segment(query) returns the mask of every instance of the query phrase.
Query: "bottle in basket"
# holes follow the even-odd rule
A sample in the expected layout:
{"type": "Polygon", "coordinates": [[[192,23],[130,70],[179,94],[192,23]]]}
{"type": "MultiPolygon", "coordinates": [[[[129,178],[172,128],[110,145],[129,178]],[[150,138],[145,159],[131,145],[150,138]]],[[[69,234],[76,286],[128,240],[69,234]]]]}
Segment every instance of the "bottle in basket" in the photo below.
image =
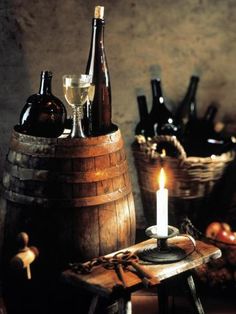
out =
{"type": "Polygon", "coordinates": [[[92,79],[92,83],[94,86],[94,97],[89,106],[91,106],[91,110],[87,108],[87,121],[89,119],[89,127],[91,135],[97,135],[106,134],[114,130],[114,126],[111,121],[111,90],[110,79],[106,55],[104,45],[104,6],[96,6],[95,8],[94,17],[92,21],[92,31],[91,42],[88,60],[86,70],[86,74],[91,75],[92,79]]]}
{"type": "MultiPolygon", "coordinates": [[[[161,81],[158,77],[158,79],[152,79],[151,82],[152,91],[153,99],[153,104],[149,116],[150,121],[149,126],[150,124],[149,132],[154,136],[164,135],[180,137],[179,136],[180,129],[175,122],[173,115],[166,106],[165,104],[161,86],[161,81]]],[[[162,145],[158,145],[160,150],[165,149],[167,154],[174,157],[176,153],[172,146],[167,143],[162,147],[162,145]]]]}
{"type": "Polygon", "coordinates": [[[152,79],[151,82],[153,100],[153,104],[150,113],[150,128],[153,135],[178,135],[179,130],[175,122],[172,114],[168,109],[165,104],[161,86],[161,80],[159,79],[152,79]]]}
{"type": "Polygon", "coordinates": [[[217,104],[213,102],[207,108],[203,117],[202,121],[202,125],[200,125],[202,134],[203,132],[202,136],[206,141],[206,150],[209,155],[215,154],[213,155],[220,155],[225,152],[233,149],[235,145],[233,141],[235,137],[226,137],[221,134],[221,133],[216,131],[215,129],[215,125],[214,120],[218,110],[217,104]]]}
{"type": "Polygon", "coordinates": [[[142,135],[146,137],[150,136],[149,132],[149,118],[147,106],[146,96],[142,95],[138,95],[137,98],[139,112],[140,120],[136,126],[135,129],[135,135],[142,135]]]}
{"type": "Polygon", "coordinates": [[[199,132],[202,132],[203,134],[202,136],[206,138],[216,138],[217,136],[217,134],[214,127],[214,120],[218,110],[218,109],[216,105],[217,104],[211,103],[207,108],[206,110],[199,126],[199,132]]]}
{"type": "Polygon", "coordinates": [[[199,77],[192,75],[190,79],[189,85],[186,93],[183,99],[180,103],[177,109],[175,116],[175,118],[178,124],[182,126],[182,128],[184,128],[186,124],[190,121],[196,120],[197,118],[196,97],[196,94],[198,86],[199,81],[199,77]]]}
{"type": "Polygon", "coordinates": [[[41,71],[41,77],[39,93],[32,95],[28,98],[24,107],[20,115],[20,121],[19,132],[34,136],[51,137],[56,137],[60,136],[63,132],[65,124],[66,118],[66,110],[64,104],[56,97],[52,94],[51,90],[52,72],[48,71],[41,71]]]}

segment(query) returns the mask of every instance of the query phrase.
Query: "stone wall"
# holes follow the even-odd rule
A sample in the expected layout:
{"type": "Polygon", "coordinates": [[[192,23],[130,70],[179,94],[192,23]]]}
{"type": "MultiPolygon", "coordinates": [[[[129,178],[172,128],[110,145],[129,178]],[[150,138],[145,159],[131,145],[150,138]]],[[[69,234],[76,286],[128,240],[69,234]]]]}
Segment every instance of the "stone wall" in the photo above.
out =
{"type": "Polygon", "coordinates": [[[0,143],[1,155],[0,170],[2,169],[12,127],[17,122],[21,110],[27,97],[38,90],[40,70],[49,69],[54,72],[53,93],[63,99],[61,83],[61,76],[66,73],[84,71],[90,43],[91,27],[91,19],[93,15],[94,6],[98,4],[105,6],[106,25],[105,42],[112,83],[113,101],[113,121],[120,126],[125,140],[136,204],[138,223],[144,222],[137,181],[130,146],[133,139],[133,131],[138,119],[136,96],[141,91],[145,92],[151,107],[150,79],[156,76],[161,76],[168,105],[174,110],[185,92],[191,74],[195,73],[202,76],[197,97],[200,115],[211,101],[217,100],[221,105],[218,117],[220,119],[225,115],[236,116],[236,93],[234,89],[236,85],[236,64],[235,60],[236,46],[236,0],[230,0],[112,0],[96,1],[68,0],[1,0],[0,5],[0,88],[0,143]]]}

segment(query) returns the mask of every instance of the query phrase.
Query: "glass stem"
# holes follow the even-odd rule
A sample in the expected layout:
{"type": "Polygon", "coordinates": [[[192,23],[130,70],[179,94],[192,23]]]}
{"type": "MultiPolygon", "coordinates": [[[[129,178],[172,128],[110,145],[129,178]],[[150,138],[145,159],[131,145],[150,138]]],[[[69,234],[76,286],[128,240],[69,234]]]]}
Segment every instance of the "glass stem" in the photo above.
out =
{"type": "Polygon", "coordinates": [[[71,135],[72,138],[85,138],[85,134],[84,134],[82,126],[83,110],[83,106],[73,106],[73,125],[71,135]]]}

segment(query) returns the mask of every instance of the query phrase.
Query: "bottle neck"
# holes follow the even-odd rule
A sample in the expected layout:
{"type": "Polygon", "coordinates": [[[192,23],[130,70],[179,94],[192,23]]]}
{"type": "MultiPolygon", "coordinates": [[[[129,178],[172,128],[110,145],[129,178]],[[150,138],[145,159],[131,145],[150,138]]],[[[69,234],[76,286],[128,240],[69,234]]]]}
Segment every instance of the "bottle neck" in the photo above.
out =
{"type": "Polygon", "coordinates": [[[148,116],[148,112],[147,108],[146,97],[143,95],[137,97],[138,105],[140,120],[141,121],[146,121],[146,120],[148,116]]]}
{"type": "Polygon", "coordinates": [[[92,24],[92,33],[90,49],[89,57],[86,70],[86,73],[92,76],[93,76],[95,59],[96,58],[95,55],[96,51],[105,49],[104,48],[104,27],[105,23],[104,19],[94,18],[93,17],[92,24]]]}
{"type": "Polygon", "coordinates": [[[152,94],[153,99],[153,103],[151,111],[151,115],[152,115],[158,112],[161,108],[165,108],[167,111],[167,108],[165,107],[163,95],[162,93],[161,82],[160,80],[154,79],[155,80],[151,80],[152,94]]]}
{"type": "Polygon", "coordinates": [[[188,86],[188,90],[185,97],[184,102],[187,101],[192,102],[190,101],[195,102],[196,94],[197,89],[199,80],[197,77],[192,77],[190,83],[189,88],[188,86]]]}
{"type": "Polygon", "coordinates": [[[209,105],[206,111],[204,116],[204,120],[210,123],[212,123],[213,122],[217,112],[217,107],[213,105],[209,105]]]}
{"type": "Polygon", "coordinates": [[[51,88],[52,74],[49,72],[42,72],[41,75],[41,79],[40,83],[39,94],[51,94],[51,88]]]}
{"type": "Polygon", "coordinates": [[[152,91],[153,98],[157,98],[158,99],[163,98],[161,86],[161,84],[160,80],[155,80],[157,79],[151,81],[152,91]]]}

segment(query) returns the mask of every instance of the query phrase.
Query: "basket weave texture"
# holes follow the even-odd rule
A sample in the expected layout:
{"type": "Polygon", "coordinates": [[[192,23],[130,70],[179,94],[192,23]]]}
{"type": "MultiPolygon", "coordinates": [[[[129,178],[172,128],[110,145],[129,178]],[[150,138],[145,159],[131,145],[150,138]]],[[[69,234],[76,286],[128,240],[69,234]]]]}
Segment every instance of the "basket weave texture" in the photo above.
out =
{"type": "Polygon", "coordinates": [[[147,140],[142,136],[137,136],[135,141],[132,146],[132,149],[138,176],[139,184],[143,203],[145,203],[147,196],[155,197],[154,194],[159,187],[158,182],[158,175],[161,167],[164,167],[167,177],[166,185],[169,191],[169,196],[184,199],[193,199],[203,197],[209,194],[212,190],[215,184],[222,176],[228,164],[232,162],[235,156],[235,151],[229,151],[217,156],[213,155],[210,157],[187,157],[185,150],[178,140],[173,136],[157,136],[147,140]],[[163,156],[157,152],[158,144],[165,142],[172,144],[177,153],[178,157],[163,156]]]}

